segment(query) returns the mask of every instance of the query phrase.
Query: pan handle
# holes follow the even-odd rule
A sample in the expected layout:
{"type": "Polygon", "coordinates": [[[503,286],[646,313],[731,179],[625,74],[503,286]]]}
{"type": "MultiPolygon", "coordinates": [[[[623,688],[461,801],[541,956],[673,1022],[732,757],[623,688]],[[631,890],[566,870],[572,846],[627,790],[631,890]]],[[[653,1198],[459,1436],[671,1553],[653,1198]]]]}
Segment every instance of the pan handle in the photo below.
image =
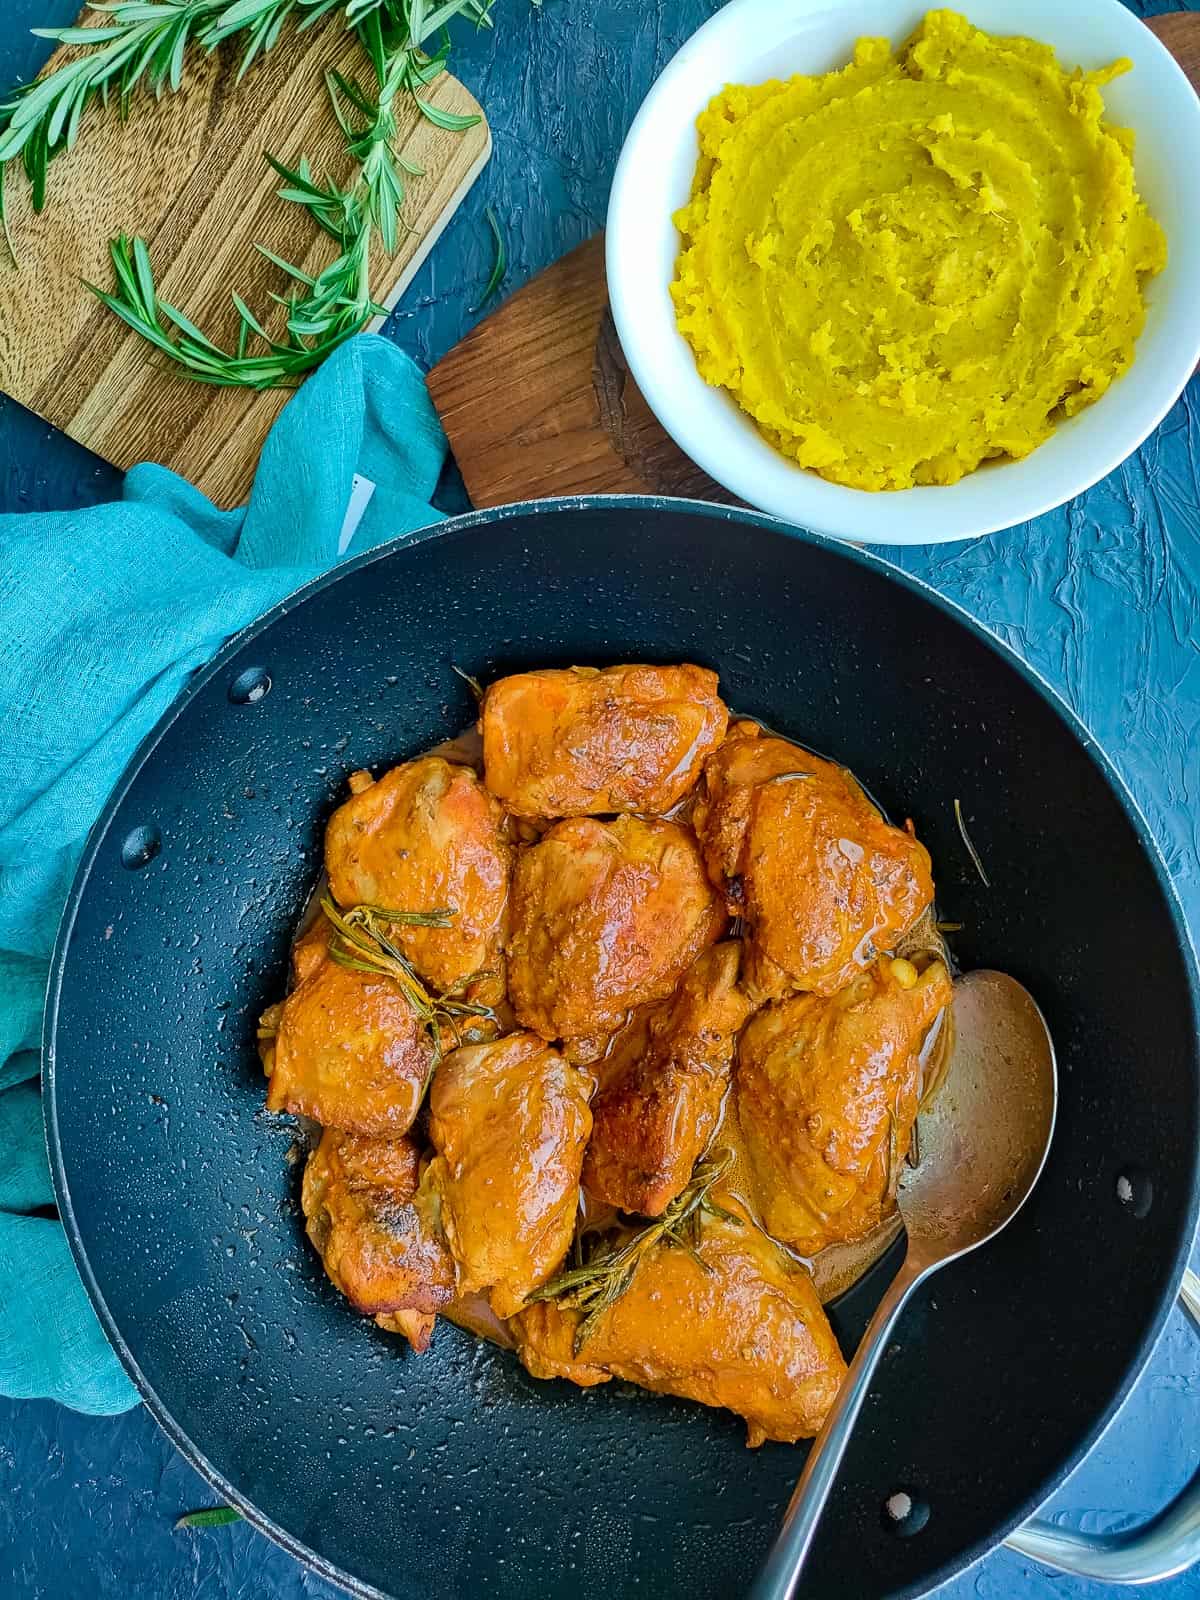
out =
{"type": "MultiPolygon", "coordinates": [[[[1077,1532],[1033,1518],[1005,1541],[1006,1547],[1062,1572],[1115,1584],[1148,1584],[1173,1576],[1200,1562],[1200,1472],[1167,1508],[1140,1526],[1127,1531],[1100,1535],[1077,1532]]],[[[1181,1287],[1179,1300],[1200,1332],[1200,1277],[1188,1269],[1181,1287]]]]}

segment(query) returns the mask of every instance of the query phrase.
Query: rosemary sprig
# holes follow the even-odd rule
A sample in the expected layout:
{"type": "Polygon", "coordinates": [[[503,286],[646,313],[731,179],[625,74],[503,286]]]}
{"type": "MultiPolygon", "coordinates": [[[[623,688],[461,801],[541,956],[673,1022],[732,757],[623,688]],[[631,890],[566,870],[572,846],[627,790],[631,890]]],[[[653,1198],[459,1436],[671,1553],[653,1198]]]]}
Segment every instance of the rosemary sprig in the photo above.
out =
{"type": "Polygon", "coordinates": [[[371,903],[359,903],[344,913],[343,920],[353,926],[363,926],[369,929],[379,922],[395,925],[443,928],[450,927],[457,912],[454,907],[445,907],[424,911],[405,911],[388,909],[371,903]]]}
{"type": "MultiPolygon", "coordinates": [[[[327,338],[308,345],[291,335],[286,341],[271,341],[240,297],[233,296],[242,320],[235,354],[216,346],[184,313],[158,295],[148,249],[143,240],[122,235],[109,246],[117,288],[114,293],[86,284],[112,312],[175,363],[186,377],[218,386],[264,388],[285,386],[312,368],[358,328],[357,317],[349,319],[349,325],[339,324],[327,338]],[[252,330],[267,343],[266,354],[248,354],[248,342],[252,330]]],[[[330,301],[334,290],[328,278],[318,292],[330,301]]],[[[304,310],[298,303],[294,315],[303,316],[304,310]]],[[[307,280],[315,288],[317,279],[307,280]]]]}
{"type": "MultiPolygon", "coordinates": [[[[286,202],[301,205],[339,246],[339,255],[315,276],[260,246],[261,251],[299,286],[290,298],[272,296],[288,309],[284,336],[272,337],[239,294],[232,297],[240,318],[235,349],[221,348],[176,307],[159,296],[147,245],[141,239],[118,238],[110,248],[117,288],[112,292],[88,285],[108,309],[179,366],[187,377],[222,387],[280,388],[294,383],[385,308],[374,303],[369,290],[370,248],[377,232],[389,254],[397,247],[397,210],[405,195],[401,169],[415,170],[392,152],[391,141],[395,131],[393,103],[408,70],[404,54],[384,61],[378,95],[373,102],[338,72],[327,75],[327,89],[349,151],[360,165],[357,179],[345,190],[332,181],[317,182],[305,158],[294,170],[268,155],[268,161],[284,182],[278,193],[286,202]]],[[[374,37],[378,26],[366,29],[374,37]]]]}
{"type": "Polygon", "coordinates": [[[256,58],[276,45],[286,23],[294,18],[299,33],[332,12],[342,10],[346,26],[380,40],[393,54],[402,49],[409,56],[405,83],[416,93],[436,72],[425,75],[429,58],[421,59],[420,45],[456,14],[486,26],[492,0],[454,0],[430,7],[427,0],[90,0],[88,9],[106,19],[96,28],[73,26],[32,30],[35,35],[80,51],[71,62],[17,89],[0,107],[0,185],[6,162],[21,157],[33,187],[34,210],[43,209],[49,161],[75,145],[85,110],[98,99],[104,104],[115,98],[122,116],[127,116],[135,90],[141,85],[156,95],[180,89],[185,56],[191,46],[210,52],[227,39],[242,35],[239,82],[256,58]]]}
{"type": "Polygon", "coordinates": [[[528,1301],[555,1301],[563,1308],[584,1311],[574,1333],[573,1352],[577,1357],[603,1315],[629,1288],[641,1264],[658,1244],[686,1249],[706,1272],[713,1271],[698,1253],[704,1216],[716,1217],[740,1225],[741,1219],[711,1201],[711,1190],[733,1165],[733,1151],[721,1148],[697,1162],[688,1184],[660,1215],[631,1236],[623,1230],[595,1236],[585,1259],[557,1276],[528,1297],[528,1301]]]}
{"type": "Polygon", "coordinates": [[[434,1050],[430,1075],[442,1058],[441,1026],[449,1026],[457,1043],[461,1043],[460,1021],[467,1017],[495,1018],[491,1007],[445,995],[433,995],[422,982],[414,968],[392,940],[390,927],[408,925],[443,928],[449,926],[455,913],[450,907],[421,912],[399,911],[362,903],[342,912],[327,895],[321,899],[321,908],[334,930],[328,947],[331,959],[346,969],[384,976],[395,983],[425,1027],[434,1050]]]}
{"type": "Polygon", "coordinates": [[[463,130],[480,119],[441,111],[422,92],[445,68],[449,39],[430,54],[424,45],[455,16],[489,26],[492,0],[159,0],[93,0],[92,8],[112,17],[97,29],[45,30],[53,39],[86,48],[86,54],[20,90],[0,107],[0,227],[9,239],[3,201],[6,164],[20,156],[31,181],[34,209],[44,206],[48,161],[75,143],[84,110],[91,100],[117,94],[124,114],[136,85],[143,82],[156,93],[180,87],[184,55],[191,42],[210,50],[234,34],[245,36],[241,70],[276,43],[289,17],[301,28],[336,10],[361,43],[375,75],[373,96],[339,73],[328,72],[325,83],[357,175],[346,185],[316,179],[306,158],[293,170],[267,153],[266,159],[283,180],[280,198],[303,207],[339,247],[335,259],[315,275],[259,247],[292,280],[292,293],[271,297],[288,308],[284,333],[274,337],[237,292],[231,296],[239,317],[235,347],[221,347],[159,292],[146,242],[122,235],[109,245],[115,281],[112,291],[88,285],[105,306],[193,380],[225,387],[290,387],[386,308],[374,302],[368,285],[374,240],[394,254],[407,177],[422,174],[393,149],[396,96],[408,94],[425,118],[442,128],[463,130]]]}
{"type": "MultiPolygon", "coordinates": [[[[256,56],[276,43],[285,22],[305,0],[176,0],[93,0],[88,9],[107,18],[101,26],[33,29],[37,36],[77,48],[81,53],[57,70],[17,89],[0,107],[0,215],[3,211],[3,175],[8,162],[20,158],[31,184],[34,211],[43,210],[49,162],[76,144],[85,110],[97,99],[106,104],[115,99],[122,117],[128,115],[134,92],[141,84],[156,95],[180,88],[185,54],[191,44],[209,50],[236,32],[247,34],[238,76],[244,73],[256,56]]],[[[304,26],[343,0],[315,0],[304,26]]]]}

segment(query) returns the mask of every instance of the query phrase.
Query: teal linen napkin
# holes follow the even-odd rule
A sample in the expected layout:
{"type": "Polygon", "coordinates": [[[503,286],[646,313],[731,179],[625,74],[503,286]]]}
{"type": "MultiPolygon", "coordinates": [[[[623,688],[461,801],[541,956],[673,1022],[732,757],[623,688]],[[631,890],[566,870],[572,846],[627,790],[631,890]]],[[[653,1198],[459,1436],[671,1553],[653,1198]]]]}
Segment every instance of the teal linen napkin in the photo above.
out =
{"type": "Polygon", "coordinates": [[[54,1398],[78,1410],[107,1415],[135,1405],[138,1397],[103,1336],[74,1267],[60,1223],[43,1213],[53,1205],[35,1078],[44,990],[55,928],[88,831],[136,746],[187,682],[231,634],[338,560],[347,520],[370,494],[350,546],[356,552],[437,519],[430,503],[445,456],[445,440],[417,367],[386,340],[365,334],[341,347],[289,402],[264,445],[248,507],[224,514],[183,480],[156,466],[138,466],[127,475],[122,502],[74,512],[0,517],[0,1091],[0,1395],[54,1398]]]}

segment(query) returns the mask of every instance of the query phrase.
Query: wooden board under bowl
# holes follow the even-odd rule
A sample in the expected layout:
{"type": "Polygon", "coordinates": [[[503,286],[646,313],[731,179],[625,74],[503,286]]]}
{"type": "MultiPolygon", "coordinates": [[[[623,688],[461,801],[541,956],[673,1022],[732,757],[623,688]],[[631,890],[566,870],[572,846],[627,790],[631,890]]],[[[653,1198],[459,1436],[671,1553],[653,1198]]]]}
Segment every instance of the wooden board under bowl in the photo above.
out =
{"type": "MultiPolygon", "coordinates": [[[[265,149],[292,167],[307,154],[315,172],[344,177],[350,169],[323,81],[329,67],[366,84],[362,49],[336,19],[301,33],[289,33],[237,84],[237,38],[210,56],[190,54],[181,91],[155,98],[138,93],[127,122],[97,105],[88,112],[77,148],[51,163],[46,210],[33,216],[24,179],[9,172],[8,206],[19,271],[0,253],[0,389],[120,468],[151,460],[176,470],[226,508],[245,500],[263,441],[289,392],[218,389],[191,381],[159,356],[88,293],[83,280],[112,287],[109,241],[121,233],[142,235],[150,247],[162,298],[183,310],[220,344],[232,341],[238,321],[229,294],[235,288],[260,316],[289,283],[254,247],[257,242],[307,269],[331,260],[331,244],[302,209],[277,199],[280,181],[262,158],[265,149]]],[[[408,101],[399,101],[397,150],[426,173],[410,180],[399,247],[391,259],[376,256],[372,291],[389,309],[409,282],[490,155],[491,137],[485,120],[462,134],[436,128],[408,101]]],[[[457,79],[442,73],[426,91],[432,104],[451,113],[479,114],[479,105],[457,79]]],[[[46,70],[68,56],[60,49],[46,70]]]]}

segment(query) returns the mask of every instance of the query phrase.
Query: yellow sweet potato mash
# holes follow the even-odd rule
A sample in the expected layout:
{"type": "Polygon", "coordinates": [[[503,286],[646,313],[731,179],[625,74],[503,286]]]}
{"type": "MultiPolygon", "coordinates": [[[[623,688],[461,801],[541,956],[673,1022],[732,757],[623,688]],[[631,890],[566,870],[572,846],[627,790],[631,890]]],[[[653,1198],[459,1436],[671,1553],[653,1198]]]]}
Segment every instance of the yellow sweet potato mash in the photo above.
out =
{"type": "Polygon", "coordinates": [[[683,240],[672,289],[677,319],[707,383],[726,388],[779,451],[830,480],[870,490],[953,483],[991,457],[1023,457],[1045,440],[1057,421],[1097,399],[1130,364],[1144,319],[1143,283],[1166,264],[1166,240],[1135,189],[1131,132],[1106,125],[1100,87],[1130,66],[1122,60],[1099,72],[1064,71],[1050,48],[1029,39],[989,36],[952,11],[932,11],[896,54],[885,39],[863,38],[843,71],[724,90],[698,119],[701,151],[691,202],[675,216],[683,240]]]}

